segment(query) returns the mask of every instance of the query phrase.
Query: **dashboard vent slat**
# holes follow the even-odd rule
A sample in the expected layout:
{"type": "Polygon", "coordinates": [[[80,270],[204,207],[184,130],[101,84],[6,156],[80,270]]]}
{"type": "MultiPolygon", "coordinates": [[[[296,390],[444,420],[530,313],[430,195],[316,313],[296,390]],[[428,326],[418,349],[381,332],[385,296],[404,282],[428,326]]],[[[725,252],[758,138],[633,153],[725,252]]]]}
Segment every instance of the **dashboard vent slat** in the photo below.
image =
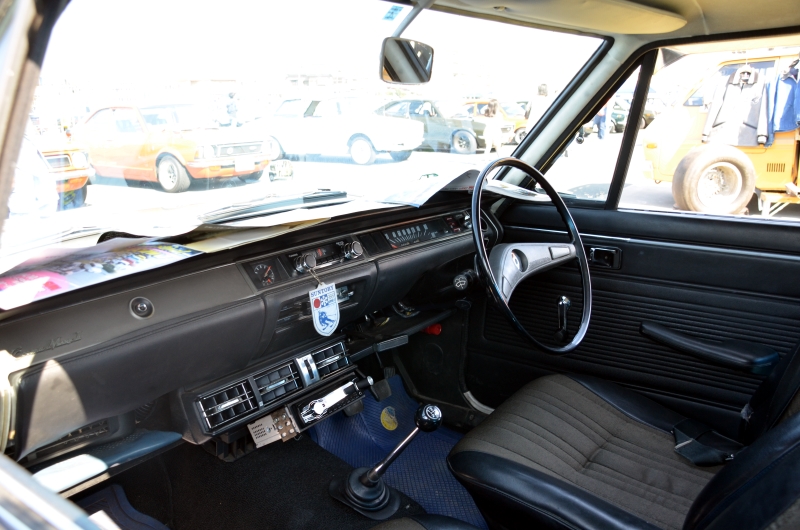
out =
{"type": "Polygon", "coordinates": [[[253,376],[263,403],[266,406],[275,401],[283,397],[300,389],[301,385],[299,379],[299,375],[292,361],[281,366],[257,374],[253,376]]]}
{"type": "Polygon", "coordinates": [[[346,356],[344,347],[342,343],[337,344],[313,354],[313,359],[318,371],[320,377],[323,377],[340,369],[349,365],[349,360],[346,356]]]}
{"type": "Polygon", "coordinates": [[[248,382],[244,380],[234,384],[201,399],[200,404],[201,412],[209,429],[213,430],[230,423],[258,409],[258,403],[248,382]]]}

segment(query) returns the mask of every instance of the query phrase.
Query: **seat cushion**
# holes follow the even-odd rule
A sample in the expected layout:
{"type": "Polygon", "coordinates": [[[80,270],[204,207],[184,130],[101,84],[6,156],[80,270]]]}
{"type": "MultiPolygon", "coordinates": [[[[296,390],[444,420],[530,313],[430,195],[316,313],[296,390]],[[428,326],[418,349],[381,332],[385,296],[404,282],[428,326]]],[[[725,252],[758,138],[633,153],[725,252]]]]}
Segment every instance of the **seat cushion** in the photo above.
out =
{"type": "Polygon", "coordinates": [[[626,528],[650,527],[680,529],[694,500],[719,468],[697,468],[674,452],[674,437],[663,428],[681,417],[673,412],[633,392],[612,384],[584,378],[582,383],[568,376],[554,375],[537,379],[517,392],[455,446],[449,457],[451,469],[476,498],[480,507],[486,507],[489,490],[524,507],[524,513],[556,527],[580,527],[599,525],[626,528]],[[636,414],[623,413],[625,403],[630,403],[636,414]],[[603,390],[609,390],[610,402],[602,399],[603,390]]]}

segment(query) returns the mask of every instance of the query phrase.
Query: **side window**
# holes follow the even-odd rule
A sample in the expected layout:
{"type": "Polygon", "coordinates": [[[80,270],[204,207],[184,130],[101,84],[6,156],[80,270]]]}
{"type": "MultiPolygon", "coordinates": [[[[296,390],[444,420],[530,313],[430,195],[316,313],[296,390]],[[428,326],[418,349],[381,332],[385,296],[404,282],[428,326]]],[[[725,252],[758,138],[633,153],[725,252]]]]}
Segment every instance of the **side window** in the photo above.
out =
{"type": "Polygon", "coordinates": [[[404,117],[408,114],[409,104],[408,102],[398,102],[388,106],[384,113],[386,116],[399,117],[404,117]]]}
{"type": "Polygon", "coordinates": [[[729,42],[727,52],[720,52],[719,42],[706,53],[695,45],[677,61],[656,72],[651,79],[651,89],[643,117],[644,129],[640,131],[632,155],[619,208],[648,210],[694,212],[699,214],[800,218],[800,198],[796,169],[798,165],[798,101],[795,97],[799,77],[797,50],[778,46],[755,50],[747,48],[746,43],[729,42]]]}
{"type": "Polygon", "coordinates": [[[113,120],[116,133],[138,133],[142,132],[142,127],[136,112],[132,109],[115,109],[113,113],[113,120]]]}
{"type": "Polygon", "coordinates": [[[628,127],[635,127],[637,123],[630,123],[628,106],[625,102],[625,95],[633,93],[639,73],[637,68],[628,78],[617,92],[608,99],[596,115],[588,118],[568,147],[548,170],[546,175],[550,183],[560,192],[576,198],[601,202],[606,200],[622,143],[623,133],[628,127]]]}
{"type": "Polygon", "coordinates": [[[173,124],[175,121],[169,109],[144,109],[142,112],[142,116],[147,124],[155,127],[173,124]]]}
{"type": "Polygon", "coordinates": [[[308,103],[301,100],[289,100],[282,103],[278,108],[275,113],[276,116],[287,117],[293,117],[302,116],[308,105],[308,103]]]}
{"type": "Polygon", "coordinates": [[[110,132],[110,123],[112,111],[108,109],[104,109],[97,112],[88,119],[85,126],[91,133],[106,133],[110,132]]]}
{"type": "Polygon", "coordinates": [[[314,111],[314,116],[319,117],[328,117],[337,116],[340,114],[339,107],[336,101],[330,100],[325,100],[319,102],[314,111]]]}

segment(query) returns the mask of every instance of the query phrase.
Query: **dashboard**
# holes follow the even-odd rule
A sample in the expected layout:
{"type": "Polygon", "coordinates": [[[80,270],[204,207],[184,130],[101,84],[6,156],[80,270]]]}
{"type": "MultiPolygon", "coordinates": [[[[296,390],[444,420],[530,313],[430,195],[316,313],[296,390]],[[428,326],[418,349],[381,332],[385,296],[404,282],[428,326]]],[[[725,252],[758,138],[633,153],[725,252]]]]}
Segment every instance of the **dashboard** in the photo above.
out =
{"type": "MultiPolygon", "coordinates": [[[[171,427],[190,443],[242,439],[254,420],[266,418],[280,425],[276,412],[290,411],[292,433],[303,431],[319,419],[310,414],[311,400],[321,400],[320,393],[362,380],[356,362],[374,352],[400,343],[425,323],[425,314],[415,319],[395,318],[377,334],[362,326],[373,314],[401,301],[427,273],[474,253],[471,235],[472,220],[463,194],[418,209],[404,208],[363,213],[300,232],[136,275],[40,302],[0,315],[0,347],[14,356],[15,368],[9,376],[16,400],[8,422],[13,428],[7,453],[29,466],[83,447],[124,437],[131,429],[131,411],[164,397],[170,401],[171,427]],[[320,283],[335,284],[341,323],[331,337],[321,337],[313,327],[309,293],[320,283]]],[[[485,237],[499,237],[491,222],[484,226],[485,237]]],[[[341,407],[364,394],[361,389],[340,402],[341,407]]]]}

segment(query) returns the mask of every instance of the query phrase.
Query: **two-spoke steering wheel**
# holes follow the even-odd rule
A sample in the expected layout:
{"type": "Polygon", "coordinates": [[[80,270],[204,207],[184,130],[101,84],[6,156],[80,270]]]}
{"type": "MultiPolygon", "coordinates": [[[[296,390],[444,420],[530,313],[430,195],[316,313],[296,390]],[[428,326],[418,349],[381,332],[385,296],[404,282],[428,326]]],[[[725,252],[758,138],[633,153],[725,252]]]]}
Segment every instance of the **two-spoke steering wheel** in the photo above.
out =
{"type": "Polygon", "coordinates": [[[476,181],[472,201],[472,229],[477,258],[479,276],[485,283],[493,301],[519,332],[540,349],[552,354],[563,354],[573,351],[581,342],[586,334],[590,320],[592,297],[589,267],[580,234],[564,201],[538,170],[517,158],[502,158],[491,163],[481,172],[476,181]],[[481,200],[488,174],[498,167],[512,167],[524,172],[536,181],[546,192],[565,224],[570,239],[570,243],[504,243],[495,245],[489,254],[486,249],[481,227],[481,200]],[[521,281],[535,274],[576,258],[578,262],[581,275],[583,298],[581,323],[578,330],[568,344],[558,347],[543,344],[528,332],[510,308],[509,303],[512,294],[521,281]]]}

